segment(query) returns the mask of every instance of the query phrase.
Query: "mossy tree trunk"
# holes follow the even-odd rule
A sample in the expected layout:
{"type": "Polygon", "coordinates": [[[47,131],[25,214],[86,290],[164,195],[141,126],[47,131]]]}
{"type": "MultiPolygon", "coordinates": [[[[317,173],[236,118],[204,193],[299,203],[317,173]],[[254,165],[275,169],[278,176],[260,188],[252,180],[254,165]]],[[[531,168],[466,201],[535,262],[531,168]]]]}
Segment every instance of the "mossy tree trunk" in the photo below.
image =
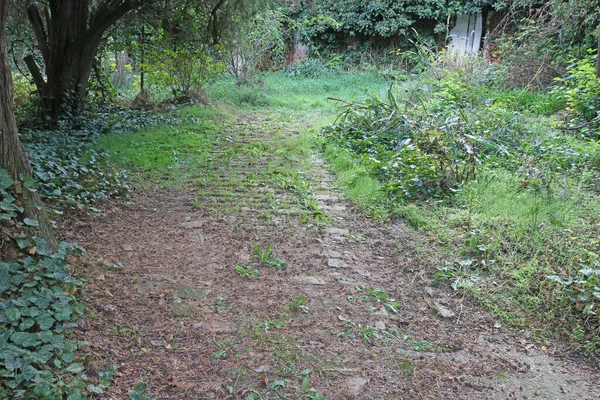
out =
{"type": "Polygon", "coordinates": [[[26,154],[19,138],[14,113],[12,77],[8,55],[6,39],[6,25],[11,0],[0,0],[0,167],[6,170],[14,181],[14,194],[18,201],[23,206],[25,217],[38,220],[40,232],[51,247],[56,248],[58,243],[54,236],[51,222],[41,203],[37,193],[28,189],[23,183],[23,179],[32,176],[32,170],[26,154]]]}

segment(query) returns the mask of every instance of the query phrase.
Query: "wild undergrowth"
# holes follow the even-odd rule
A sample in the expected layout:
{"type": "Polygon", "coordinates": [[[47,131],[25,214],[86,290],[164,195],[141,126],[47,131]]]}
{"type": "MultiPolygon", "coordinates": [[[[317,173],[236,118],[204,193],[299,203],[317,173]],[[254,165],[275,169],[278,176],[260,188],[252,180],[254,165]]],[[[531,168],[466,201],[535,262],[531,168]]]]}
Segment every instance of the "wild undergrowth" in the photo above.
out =
{"type": "MultiPolygon", "coordinates": [[[[426,232],[430,242],[438,246],[442,252],[453,255],[454,260],[438,267],[435,283],[448,282],[452,288],[470,293],[497,314],[515,325],[532,330],[539,338],[561,337],[577,349],[592,355],[600,351],[598,307],[600,303],[600,224],[596,216],[600,214],[600,146],[591,134],[573,135],[570,130],[560,131],[561,121],[553,115],[566,106],[565,98],[549,93],[505,88],[500,71],[494,72],[493,67],[485,63],[485,72],[464,68],[454,70],[435,60],[424,73],[391,86],[386,95],[368,93],[365,101],[340,101],[343,107],[334,124],[324,128],[325,154],[349,196],[375,216],[397,215],[414,227],[426,232]]],[[[567,88],[567,102],[574,108],[576,91],[567,88]]]]}
{"type": "Polygon", "coordinates": [[[151,113],[119,107],[109,107],[74,119],[62,120],[55,129],[21,127],[21,136],[33,169],[33,176],[37,183],[40,196],[55,208],[90,208],[96,210],[97,204],[108,199],[126,197],[130,191],[126,172],[106,163],[109,154],[95,147],[97,140],[108,133],[119,134],[136,132],[141,129],[147,129],[167,124],[177,124],[181,117],[174,113],[167,114],[151,113]]]}
{"type": "MultiPolygon", "coordinates": [[[[88,371],[87,365],[93,357],[85,354],[87,343],[69,340],[69,331],[78,325],[77,320],[84,314],[85,280],[79,276],[83,260],[79,257],[84,250],[76,244],[60,243],[57,249],[51,249],[43,238],[37,235],[38,221],[23,217],[23,207],[14,197],[15,184],[5,171],[0,169],[0,378],[0,398],[49,399],[84,399],[88,396],[102,393],[110,384],[117,367],[110,365],[99,373],[88,371]]],[[[161,114],[111,107],[76,119],[62,120],[54,130],[21,126],[21,136],[33,169],[33,180],[26,182],[39,193],[53,216],[71,208],[97,211],[107,199],[126,197],[129,191],[127,172],[110,164],[111,155],[97,146],[98,139],[110,132],[121,135],[168,124],[178,126],[182,121],[193,119],[184,112],[161,114]]],[[[132,398],[144,398],[141,383],[132,394],[132,398]]]]}
{"type": "Polygon", "coordinates": [[[37,236],[38,221],[24,218],[22,208],[13,195],[16,188],[5,170],[0,169],[0,253],[2,257],[0,270],[0,398],[49,399],[84,399],[85,393],[100,393],[109,385],[115,368],[110,367],[98,376],[86,376],[84,358],[81,354],[87,345],[83,342],[77,342],[69,339],[68,331],[77,326],[76,320],[83,314],[85,308],[79,296],[85,290],[84,281],[74,273],[82,249],[74,244],[61,243],[56,250],[50,249],[44,239],[37,236]]]}

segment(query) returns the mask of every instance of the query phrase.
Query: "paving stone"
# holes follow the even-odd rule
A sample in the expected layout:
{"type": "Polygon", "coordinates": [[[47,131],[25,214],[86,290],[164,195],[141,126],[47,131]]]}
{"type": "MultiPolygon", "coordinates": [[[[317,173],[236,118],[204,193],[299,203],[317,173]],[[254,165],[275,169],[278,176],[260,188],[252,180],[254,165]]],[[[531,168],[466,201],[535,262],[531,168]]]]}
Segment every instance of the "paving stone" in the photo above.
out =
{"type": "Polygon", "coordinates": [[[350,377],[346,379],[346,384],[349,390],[352,394],[356,396],[360,395],[364,388],[364,387],[368,382],[365,378],[361,377],[350,377]]]}
{"type": "Polygon", "coordinates": [[[194,312],[194,308],[188,305],[175,301],[172,307],[172,312],[174,317],[187,317],[193,314],[194,312]]]}
{"type": "Polygon", "coordinates": [[[347,229],[336,228],[332,227],[329,227],[325,229],[325,233],[331,235],[339,235],[348,236],[350,233],[351,232],[347,229]]]}
{"type": "Polygon", "coordinates": [[[315,276],[298,276],[293,278],[296,282],[304,284],[315,285],[325,285],[326,283],[324,280],[315,276]]]}
{"type": "Polygon", "coordinates": [[[322,194],[318,194],[314,196],[316,200],[323,201],[339,201],[339,199],[338,197],[334,195],[322,194]]]}
{"type": "Polygon", "coordinates": [[[238,332],[238,327],[232,324],[221,323],[215,322],[199,322],[192,324],[193,328],[206,331],[213,333],[217,333],[230,334],[238,332]]]}
{"type": "Polygon", "coordinates": [[[203,221],[198,221],[198,220],[196,221],[192,221],[186,222],[181,224],[182,227],[188,229],[197,229],[202,227],[203,225],[203,221]]]}
{"type": "Polygon", "coordinates": [[[198,232],[197,235],[197,240],[202,243],[209,242],[212,240],[212,235],[210,235],[198,232]]]}
{"type": "Polygon", "coordinates": [[[347,285],[354,285],[360,282],[358,282],[358,281],[343,275],[339,273],[331,273],[330,275],[334,277],[336,281],[340,284],[347,285]]]}
{"type": "Polygon", "coordinates": [[[434,304],[439,314],[440,315],[445,318],[453,318],[456,314],[451,310],[438,302],[434,302],[434,304]]]}
{"type": "Polygon", "coordinates": [[[188,286],[179,286],[174,288],[174,297],[182,299],[198,300],[206,297],[206,292],[201,289],[196,288],[188,286]]]}
{"type": "Polygon", "coordinates": [[[327,205],[323,205],[322,208],[323,210],[328,211],[346,211],[347,209],[347,207],[343,205],[333,205],[329,206],[327,205]]]}
{"type": "Polygon", "coordinates": [[[328,250],[326,256],[329,258],[341,258],[341,253],[333,250],[328,250]]]}
{"type": "Polygon", "coordinates": [[[302,291],[311,299],[324,297],[325,293],[321,290],[315,289],[314,286],[303,286],[302,291]]]}
{"type": "Polygon", "coordinates": [[[139,278],[138,283],[140,286],[148,288],[159,287],[167,287],[177,283],[177,281],[175,277],[168,275],[152,274],[139,278]]]}
{"type": "Polygon", "coordinates": [[[328,260],[328,266],[331,268],[346,268],[348,267],[346,263],[343,260],[335,258],[332,258],[328,260]]]}
{"type": "Polygon", "coordinates": [[[355,268],[357,269],[354,269],[360,276],[365,277],[371,277],[371,273],[367,270],[359,268],[355,268]]]}

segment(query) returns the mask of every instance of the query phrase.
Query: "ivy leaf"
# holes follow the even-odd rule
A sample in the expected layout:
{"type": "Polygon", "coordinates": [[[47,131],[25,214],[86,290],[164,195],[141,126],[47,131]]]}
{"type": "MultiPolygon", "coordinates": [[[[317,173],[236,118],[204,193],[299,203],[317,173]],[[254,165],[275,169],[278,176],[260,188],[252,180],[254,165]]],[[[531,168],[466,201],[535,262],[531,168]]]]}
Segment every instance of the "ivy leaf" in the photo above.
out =
{"type": "Polygon", "coordinates": [[[80,389],[75,389],[67,398],[67,400],[86,400],[86,399],[83,395],[80,389]]]}
{"type": "Polygon", "coordinates": [[[5,312],[5,315],[8,321],[14,323],[20,322],[19,321],[21,317],[21,314],[18,308],[14,307],[10,307],[12,308],[8,308],[5,312]]]}
{"type": "Polygon", "coordinates": [[[24,218],[23,222],[24,222],[25,225],[33,227],[39,227],[39,223],[37,220],[28,218],[24,218]]]}
{"type": "Polygon", "coordinates": [[[23,332],[14,332],[10,337],[13,343],[19,346],[26,347],[34,347],[40,343],[38,339],[38,335],[33,333],[23,332]]]}
{"type": "Polygon", "coordinates": [[[143,382],[139,382],[134,388],[134,389],[129,395],[130,400],[144,400],[148,398],[145,395],[147,389],[147,385],[143,382]]]}
{"type": "Polygon", "coordinates": [[[31,191],[35,191],[35,181],[33,178],[26,176],[27,177],[23,177],[22,180],[24,187],[25,187],[31,191]]]}
{"type": "Polygon", "coordinates": [[[30,318],[27,318],[20,323],[18,328],[22,331],[25,331],[29,329],[33,326],[35,325],[35,323],[34,319],[30,318]]]}
{"type": "Polygon", "coordinates": [[[0,190],[5,190],[12,186],[14,182],[10,177],[7,171],[3,169],[0,169],[0,190]]]}
{"type": "Polygon", "coordinates": [[[90,384],[87,385],[87,390],[92,393],[96,393],[99,394],[103,393],[103,389],[97,386],[90,384]]]}
{"type": "Polygon", "coordinates": [[[66,368],[66,371],[71,373],[76,374],[81,373],[84,369],[84,365],[80,363],[73,363],[66,368]]]}
{"type": "Polygon", "coordinates": [[[44,311],[38,316],[37,315],[36,321],[38,324],[40,329],[46,331],[44,330],[49,330],[54,324],[55,320],[48,312],[44,311]]]}
{"type": "Polygon", "coordinates": [[[6,290],[10,288],[10,282],[11,280],[9,272],[9,265],[5,263],[0,263],[0,295],[2,295],[6,290]]]}
{"type": "Polygon", "coordinates": [[[6,355],[4,359],[4,365],[6,369],[10,372],[11,372],[21,367],[22,364],[21,364],[20,360],[16,359],[12,356],[10,355],[6,355]]]}

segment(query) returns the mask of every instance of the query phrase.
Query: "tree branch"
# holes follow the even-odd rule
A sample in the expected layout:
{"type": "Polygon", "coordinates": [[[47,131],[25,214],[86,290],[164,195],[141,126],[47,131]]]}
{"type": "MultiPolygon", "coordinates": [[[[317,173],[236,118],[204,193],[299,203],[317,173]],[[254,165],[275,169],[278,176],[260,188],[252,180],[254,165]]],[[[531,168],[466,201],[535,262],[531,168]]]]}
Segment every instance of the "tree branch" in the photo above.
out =
{"type": "Polygon", "coordinates": [[[40,15],[39,9],[35,3],[30,3],[27,9],[27,14],[33,31],[37,41],[39,49],[46,65],[48,64],[49,57],[48,40],[47,36],[42,19],[40,15]]]}
{"type": "Polygon", "coordinates": [[[89,40],[98,35],[102,35],[106,30],[120,19],[124,15],[128,12],[142,5],[147,0],[108,0],[103,2],[92,12],[90,20],[90,26],[81,38],[84,42],[89,40]]]}
{"type": "Polygon", "coordinates": [[[34,59],[33,55],[30,54],[24,57],[24,61],[27,67],[31,74],[38,91],[39,95],[43,98],[46,93],[46,88],[47,86],[37,64],[34,59]]]}

